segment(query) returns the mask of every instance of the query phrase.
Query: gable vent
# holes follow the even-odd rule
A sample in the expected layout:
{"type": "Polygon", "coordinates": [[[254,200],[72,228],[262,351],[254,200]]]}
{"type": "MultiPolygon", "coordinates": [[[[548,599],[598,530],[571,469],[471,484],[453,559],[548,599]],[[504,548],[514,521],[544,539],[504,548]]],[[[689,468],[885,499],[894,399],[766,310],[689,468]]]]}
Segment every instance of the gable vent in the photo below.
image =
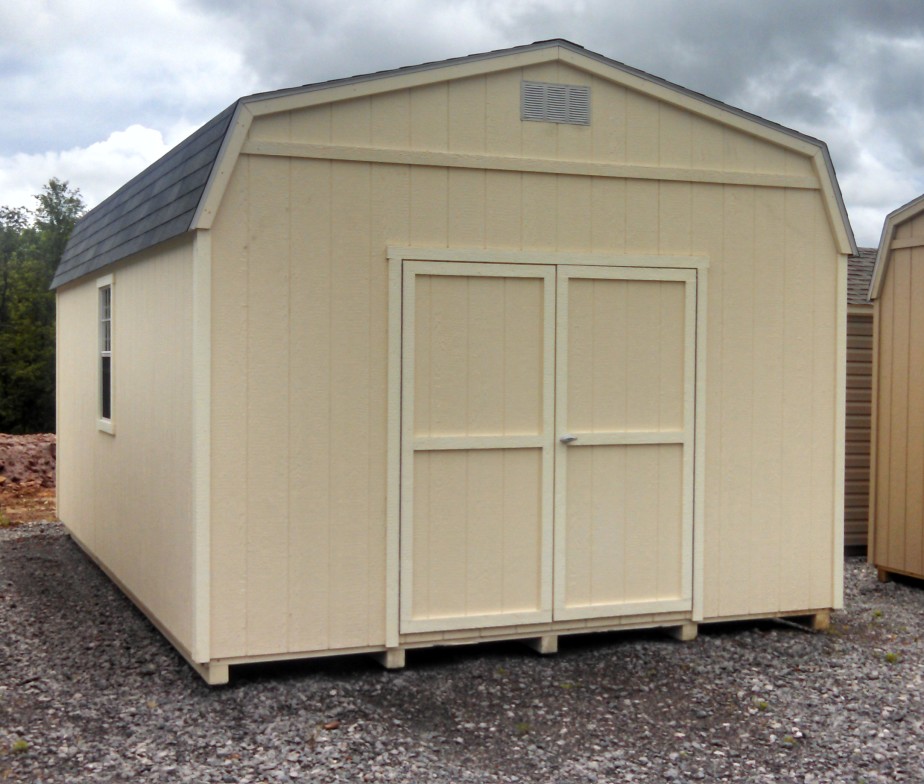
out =
{"type": "Polygon", "coordinates": [[[587,125],[590,125],[590,87],[583,86],[523,81],[521,85],[521,120],[587,125]]]}

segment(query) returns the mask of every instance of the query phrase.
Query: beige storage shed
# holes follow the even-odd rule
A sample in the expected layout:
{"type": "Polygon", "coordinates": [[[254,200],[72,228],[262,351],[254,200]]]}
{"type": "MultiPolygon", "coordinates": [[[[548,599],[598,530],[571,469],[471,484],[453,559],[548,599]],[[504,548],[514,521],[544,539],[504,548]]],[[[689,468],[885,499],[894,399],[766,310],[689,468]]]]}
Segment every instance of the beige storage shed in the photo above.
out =
{"type": "Polygon", "coordinates": [[[848,267],[847,362],[845,500],[845,550],[849,553],[862,553],[866,550],[869,513],[870,458],[874,324],[873,304],[868,295],[877,251],[873,248],[859,248],[858,254],[849,258],[848,267]]]}
{"type": "Polygon", "coordinates": [[[869,295],[874,302],[877,323],[874,369],[871,488],[868,559],[878,568],[880,579],[885,580],[891,572],[924,578],[924,195],[890,213],[885,221],[869,295]]]}
{"type": "Polygon", "coordinates": [[[242,98],[87,215],[76,228],[55,280],[58,308],[59,515],[70,531],[211,684],[225,681],[233,664],[367,651],[399,667],[408,648],[519,638],[548,653],[562,633],[663,626],[689,638],[702,622],[803,615],[820,625],[842,601],[842,578],[847,258],[856,250],[825,144],[562,41],[554,41],[242,98]]]}

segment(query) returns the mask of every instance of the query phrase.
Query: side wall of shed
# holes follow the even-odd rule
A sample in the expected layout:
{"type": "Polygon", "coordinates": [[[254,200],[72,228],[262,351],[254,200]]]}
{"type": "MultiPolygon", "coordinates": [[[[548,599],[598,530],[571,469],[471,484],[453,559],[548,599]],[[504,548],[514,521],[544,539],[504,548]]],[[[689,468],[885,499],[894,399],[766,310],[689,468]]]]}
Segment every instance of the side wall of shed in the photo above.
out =
{"type": "Polygon", "coordinates": [[[866,547],[869,515],[870,461],[874,318],[871,306],[857,306],[848,314],[847,329],[846,452],[845,457],[845,547],[857,548],[866,547]]]}
{"type": "Polygon", "coordinates": [[[115,267],[112,273],[112,313],[113,435],[97,429],[99,402],[99,310],[96,276],[60,288],[57,297],[57,329],[58,515],[71,533],[183,648],[190,649],[193,634],[192,603],[193,554],[192,515],[192,247],[189,241],[139,256],[115,267]]]}
{"type": "Polygon", "coordinates": [[[837,600],[835,558],[841,554],[838,439],[843,427],[839,397],[838,316],[838,252],[809,158],[557,64],[390,94],[256,120],[212,227],[212,656],[216,658],[384,645],[386,569],[387,245],[703,256],[709,257],[705,473],[702,606],[706,620],[833,607],[837,600]],[[365,160],[363,148],[422,151],[473,152],[517,158],[671,166],[673,181],[617,176],[614,171],[551,174],[511,169],[498,157],[487,169],[430,158],[426,164],[365,160]],[[517,110],[520,79],[592,84],[596,121],[590,128],[521,122],[517,110]],[[335,152],[351,160],[324,160],[316,149],[278,147],[290,141],[340,145],[335,152]],[[721,170],[739,184],[714,183],[721,170]]]}
{"type": "MultiPolygon", "coordinates": [[[[881,569],[924,576],[924,424],[924,248],[924,244],[914,247],[891,248],[889,263],[876,306],[878,310],[878,348],[876,376],[873,478],[871,506],[872,560],[881,569]]],[[[896,228],[894,239],[904,244],[924,234],[924,216],[919,216],[896,228]]]]}

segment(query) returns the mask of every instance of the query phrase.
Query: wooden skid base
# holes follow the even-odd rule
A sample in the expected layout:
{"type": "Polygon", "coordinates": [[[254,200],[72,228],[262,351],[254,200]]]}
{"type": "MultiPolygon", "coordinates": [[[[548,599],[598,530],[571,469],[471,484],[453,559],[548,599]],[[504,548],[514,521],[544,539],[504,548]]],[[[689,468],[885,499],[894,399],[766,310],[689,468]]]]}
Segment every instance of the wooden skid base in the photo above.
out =
{"type": "Polygon", "coordinates": [[[396,669],[402,669],[405,665],[405,650],[402,648],[388,648],[386,651],[372,655],[384,668],[389,670],[396,669]]]}
{"type": "Polygon", "coordinates": [[[526,646],[543,655],[557,654],[558,650],[558,635],[553,634],[549,635],[544,635],[536,638],[526,639],[522,641],[526,646]]]}
{"type": "Polygon", "coordinates": [[[785,619],[797,623],[814,631],[827,631],[830,627],[830,611],[825,610],[802,616],[795,616],[785,619]]]}
{"type": "Polygon", "coordinates": [[[698,634],[698,624],[693,622],[686,622],[676,626],[667,628],[667,632],[672,636],[679,641],[686,642],[695,640],[698,634]]]}
{"type": "Polygon", "coordinates": [[[193,662],[189,662],[193,668],[203,679],[209,686],[214,686],[229,684],[229,665],[222,663],[215,663],[201,664],[193,662]]]}
{"type": "MultiPolygon", "coordinates": [[[[371,655],[386,669],[402,669],[405,665],[406,651],[411,649],[473,644],[503,640],[516,640],[540,654],[549,655],[557,653],[559,638],[564,634],[584,634],[603,631],[611,632],[619,629],[610,626],[606,628],[579,628],[562,630],[527,628],[518,631],[507,629],[489,637],[481,630],[462,630],[446,633],[443,639],[416,639],[412,636],[402,640],[400,645],[388,648],[362,648],[334,651],[315,651],[214,661],[203,664],[193,662],[186,657],[190,664],[209,685],[221,685],[229,682],[229,666],[237,664],[287,660],[301,660],[351,654],[371,655]]],[[[652,618],[618,627],[624,629],[658,629],[680,641],[688,642],[696,639],[700,624],[687,619],[667,616],[656,620],[652,618]]],[[[776,618],[782,621],[798,624],[813,631],[826,631],[830,624],[830,610],[819,610],[797,614],[772,614],[732,619],[739,621],[757,620],[761,618],[776,618]]],[[[728,618],[715,618],[706,622],[728,622],[728,618]]]]}

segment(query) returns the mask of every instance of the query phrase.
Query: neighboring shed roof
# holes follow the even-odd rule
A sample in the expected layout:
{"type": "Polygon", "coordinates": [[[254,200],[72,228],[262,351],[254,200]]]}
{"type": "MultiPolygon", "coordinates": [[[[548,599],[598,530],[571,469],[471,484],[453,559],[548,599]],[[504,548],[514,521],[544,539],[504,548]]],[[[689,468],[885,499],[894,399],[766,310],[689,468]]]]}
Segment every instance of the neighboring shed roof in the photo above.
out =
{"type": "Polygon", "coordinates": [[[537,50],[558,47],[583,56],[671,91],[706,104],[817,147],[821,152],[828,172],[834,199],[851,249],[856,252],[856,246],[827,146],[821,141],[585,49],[580,45],[561,39],[552,39],[523,46],[401,68],[253,95],[240,99],[78,221],[52,283],[52,289],[99,270],[121,259],[191,230],[200,215],[214,175],[215,165],[228,139],[241,106],[299,94],[337,88],[407,74],[474,63],[537,50]]]}
{"type": "Polygon", "coordinates": [[[890,257],[895,230],[902,223],[924,212],[924,195],[921,195],[898,208],[887,215],[883,227],[872,279],[870,283],[868,296],[871,301],[877,299],[884,280],[890,257]]]}
{"type": "Polygon", "coordinates": [[[848,260],[848,305],[864,305],[871,304],[868,296],[870,283],[872,279],[877,253],[877,248],[859,248],[857,255],[850,256],[848,260]]]}
{"type": "Polygon", "coordinates": [[[234,113],[236,102],[207,123],[79,220],[70,238],[51,285],[55,288],[106,266],[128,256],[183,234],[189,230],[234,113]]]}

